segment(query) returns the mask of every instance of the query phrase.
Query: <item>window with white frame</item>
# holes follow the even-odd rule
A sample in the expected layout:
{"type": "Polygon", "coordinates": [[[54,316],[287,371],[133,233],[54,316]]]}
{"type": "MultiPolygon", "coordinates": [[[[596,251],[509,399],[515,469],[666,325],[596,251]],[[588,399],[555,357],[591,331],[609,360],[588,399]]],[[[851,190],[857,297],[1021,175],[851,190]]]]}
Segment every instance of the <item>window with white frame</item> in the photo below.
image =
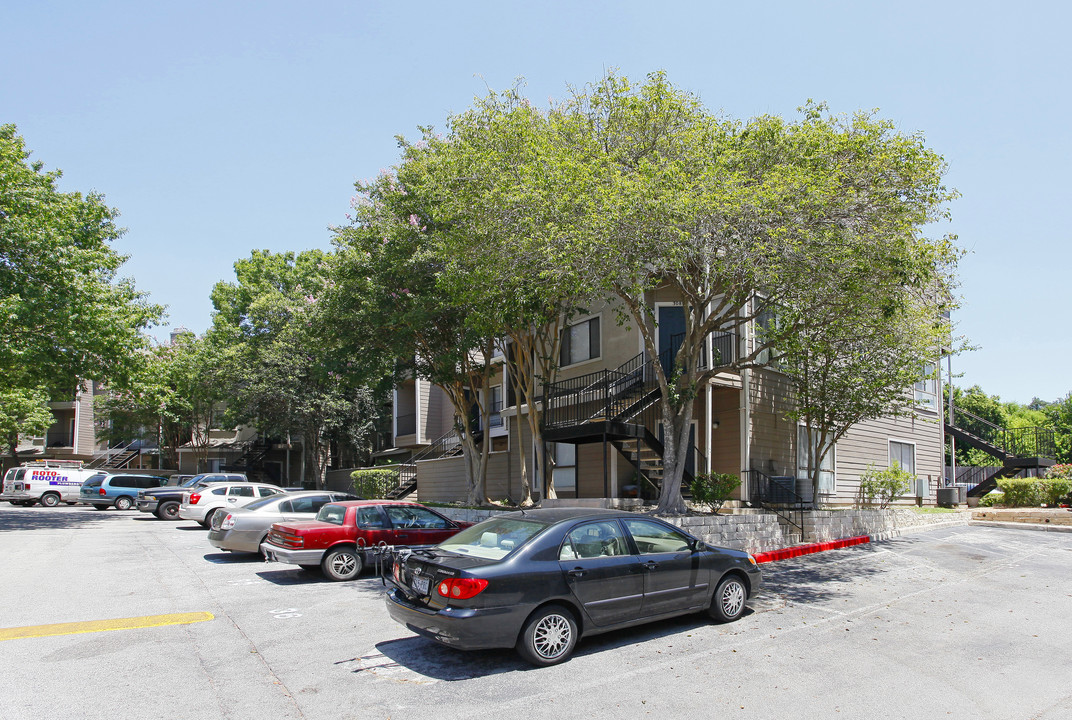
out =
{"type": "Polygon", "coordinates": [[[560,352],[560,366],[563,367],[600,357],[600,318],[596,316],[571,326],[564,330],[560,352]]]}
{"type": "Polygon", "coordinates": [[[924,362],[922,371],[923,377],[914,384],[914,393],[915,403],[917,407],[933,411],[938,411],[938,392],[937,365],[932,362],[924,362]]]}
{"type": "Polygon", "coordinates": [[[893,467],[894,463],[898,463],[901,468],[911,474],[915,476],[915,444],[890,440],[889,445],[889,461],[890,467],[893,467]]]}
{"type": "Polygon", "coordinates": [[[502,385],[491,387],[491,394],[489,410],[489,427],[495,428],[503,426],[503,418],[501,412],[503,408],[503,389],[502,385]]]}
{"type": "MultiPolygon", "coordinates": [[[[833,494],[835,490],[835,457],[836,445],[830,445],[828,451],[819,464],[819,493],[824,494],[833,494]]],[[[804,425],[798,425],[797,452],[797,477],[804,479],[811,478],[812,462],[809,462],[808,445],[809,447],[808,428],[804,425]]],[[[817,458],[819,454],[818,433],[813,431],[812,448],[811,458],[817,458]]]]}
{"type": "Polygon", "coordinates": [[[555,462],[552,473],[554,485],[556,492],[563,491],[571,492],[576,490],[576,474],[577,468],[576,445],[568,443],[555,443],[553,447],[555,462]]]}

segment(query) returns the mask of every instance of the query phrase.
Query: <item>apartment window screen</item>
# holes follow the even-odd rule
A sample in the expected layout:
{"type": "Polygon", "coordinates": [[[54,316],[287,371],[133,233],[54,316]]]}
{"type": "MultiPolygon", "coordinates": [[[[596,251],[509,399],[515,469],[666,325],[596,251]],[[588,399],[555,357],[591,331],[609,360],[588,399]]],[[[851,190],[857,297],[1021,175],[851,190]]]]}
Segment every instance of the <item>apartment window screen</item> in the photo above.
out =
{"type": "Polygon", "coordinates": [[[564,331],[560,354],[560,365],[564,367],[573,364],[600,357],[600,317],[594,317],[588,320],[571,326],[564,331]]]}
{"type": "Polygon", "coordinates": [[[923,364],[923,378],[914,385],[915,404],[919,407],[934,411],[938,410],[938,383],[936,375],[936,367],[935,363],[928,362],[923,364]]]}
{"type": "MultiPolygon", "coordinates": [[[[819,492],[825,494],[833,494],[835,490],[834,475],[836,445],[831,447],[819,466],[819,492]]],[[[811,467],[808,457],[808,434],[806,426],[800,425],[798,429],[797,455],[798,477],[804,479],[811,477],[811,467]]],[[[813,458],[818,456],[818,450],[812,453],[813,458]]]]}
{"type": "Polygon", "coordinates": [[[909,443],[894,441],[890,441],[890,466],[892,467],[895,462],[899,463],[900,467],[915,476],[915,446],[909,443]]]}

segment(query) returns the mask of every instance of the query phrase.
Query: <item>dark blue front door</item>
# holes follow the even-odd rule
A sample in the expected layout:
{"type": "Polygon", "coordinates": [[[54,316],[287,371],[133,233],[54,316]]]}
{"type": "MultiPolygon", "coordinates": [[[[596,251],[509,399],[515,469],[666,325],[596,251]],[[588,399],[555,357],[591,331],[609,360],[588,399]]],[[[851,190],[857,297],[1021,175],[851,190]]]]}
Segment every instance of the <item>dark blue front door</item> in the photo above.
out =
{"type": "Polygon", "coordinates": [[[670,373],[672,369],[673,361],[684,337],[685,329],[684,310],[682,306],[660,306],[657,318],[658,323],[657,334],[659,354],[665,372],[670,373]]]}

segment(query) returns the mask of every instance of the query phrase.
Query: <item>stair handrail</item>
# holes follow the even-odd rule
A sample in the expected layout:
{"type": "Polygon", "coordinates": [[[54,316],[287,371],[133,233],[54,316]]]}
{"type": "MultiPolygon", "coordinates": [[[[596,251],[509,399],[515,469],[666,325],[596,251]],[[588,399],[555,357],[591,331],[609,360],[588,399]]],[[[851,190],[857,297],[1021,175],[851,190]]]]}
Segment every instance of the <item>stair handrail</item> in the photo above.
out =
{"type": "Polygon", "coordinates": [[[772,476],[752,466],[749,471],[749,504],[773,512],[800,530],[802,539],[805,531],[803,515],[808,506],[807,502],[792,489],[779,485],[779,494],[787,496],[790,502],[775,502],[769,499],[770,494],[769,490],[773,484],[772,476]],[[795,513],[797,520],[792,519],[795,513]]]}

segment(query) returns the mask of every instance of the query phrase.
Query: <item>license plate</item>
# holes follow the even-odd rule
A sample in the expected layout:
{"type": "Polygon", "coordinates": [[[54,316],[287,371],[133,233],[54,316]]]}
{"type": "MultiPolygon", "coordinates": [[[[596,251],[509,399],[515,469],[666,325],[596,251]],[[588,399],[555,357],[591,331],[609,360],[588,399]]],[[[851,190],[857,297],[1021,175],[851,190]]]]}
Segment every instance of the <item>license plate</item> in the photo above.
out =
{"type": "Polygon", "coordinates": [[[429,590],[429,577],[416,575],[412,577],[412,586],[415,591],[422,595],[427,595],[429,590]]]}

